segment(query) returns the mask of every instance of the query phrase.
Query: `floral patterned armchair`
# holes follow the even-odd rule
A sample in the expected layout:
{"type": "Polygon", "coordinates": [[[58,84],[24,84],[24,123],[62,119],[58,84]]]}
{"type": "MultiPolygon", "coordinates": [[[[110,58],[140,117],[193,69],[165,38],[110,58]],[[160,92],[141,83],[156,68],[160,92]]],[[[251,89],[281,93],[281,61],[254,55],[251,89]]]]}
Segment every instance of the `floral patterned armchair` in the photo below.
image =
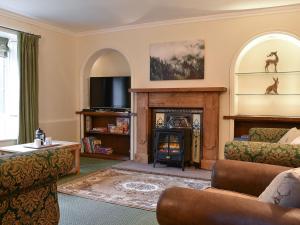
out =
{"type": "Polygon", "coordinates": [[[251,128],[249,131],[249,141],[233,141],[225,143],[225,148],[224,153],[226,159],[235,160],[263,163],[276,165],[280,165],[290,167],[300,167],[300,145],[282,144],[277,143],[281,138],[289,129],[279,128],[251,128]]]}
{"type": "Polygon", "coordinates": [[[44,150],[23,154],[9,154],[0,157],[0,224],[5,225],[51,225],[58,224],[59,220],[59,208],[57,198],[57,180],[58,176],[67,174],[72,169],[73,157],[71,153],[66,149],[59,149],[44,150]]]}

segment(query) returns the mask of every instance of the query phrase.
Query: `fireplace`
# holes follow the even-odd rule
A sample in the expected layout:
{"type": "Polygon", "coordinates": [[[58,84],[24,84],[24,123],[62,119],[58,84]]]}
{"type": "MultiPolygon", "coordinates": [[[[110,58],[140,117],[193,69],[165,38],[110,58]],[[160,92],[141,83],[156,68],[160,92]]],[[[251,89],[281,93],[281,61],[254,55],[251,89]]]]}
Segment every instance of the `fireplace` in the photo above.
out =
{"type": "Polygon", "coordinates": [[[184,171],[184,164],[194,165],[198,168],[202,155],[202,117],[203,111],[199,109],[185,109],[157,108],[152,110],[152,149],[153,155],[149,154],[149,162],[153,157],[154,167],[157,162],[180,165],[184,171]]]}
{"type": "Polygon", "coordinates": [[[153,156],[154,158],[153,167],[155,167],[157,162],[164,163],[168,165],[174,165],[174,164],[178,167],[180,166],[184,172],[184,170],[186,163],[190,163],[191,159],[191,153],[190,149],[191,139],[191,128],[182,128],[178,129],[174,128],[154,128],[153,149],[153,156]]]}
{"type": "Polygon", "coordinates": [[[202,150],[199,158],[200,160],[199,164],[202,169],[211,169],[214,163],[219,158],[219,94],[228,90],[224,87],[203,87],[201,88],[174,88],[130,89],[130,92],[133,92],[136,100],[137,130],[136,152],[134,152],[134,160],[138,162],[148,163],[152,161],[151,156],[153,155],[151,138],[153,134],[152,126],[153,114],[156,109],[164,109],[168,108],[173,109],[190,109],[201,110],[203,111],[202,126],[202,150]]]}

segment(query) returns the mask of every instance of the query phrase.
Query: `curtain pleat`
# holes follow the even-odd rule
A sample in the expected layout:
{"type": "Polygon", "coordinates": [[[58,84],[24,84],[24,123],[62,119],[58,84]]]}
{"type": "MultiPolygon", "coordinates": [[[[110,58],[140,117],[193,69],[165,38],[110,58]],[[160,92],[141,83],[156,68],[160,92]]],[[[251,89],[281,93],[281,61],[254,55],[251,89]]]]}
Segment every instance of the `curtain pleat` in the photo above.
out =
{"type": "Polygon", "coordinates": [[[20,75],[20,101],[19,124],[19,135],[18,142],[19,144],[33,142],[35,133],[35,131],[38,127],[38,49],[39,37],[21,32],[19,34],[19,53],[20,75]]]}

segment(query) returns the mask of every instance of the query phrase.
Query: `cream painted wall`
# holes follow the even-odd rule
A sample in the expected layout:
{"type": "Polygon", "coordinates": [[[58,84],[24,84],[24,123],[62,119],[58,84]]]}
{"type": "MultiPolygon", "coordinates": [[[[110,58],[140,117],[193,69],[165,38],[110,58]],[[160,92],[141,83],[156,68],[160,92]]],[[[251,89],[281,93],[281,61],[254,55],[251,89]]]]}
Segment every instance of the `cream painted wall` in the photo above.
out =
{"type": "Polygon", "coordinates": [[[117,51],[110,49],[106,49],[96,61],[92,67],[90,74],[92,76],[101,76],[99,77],[108,76],[129,76],[130,74],[130,70],[129,65],[126,59],[122,54],[117,51]]]}
{"type": "Polygon", "coordinates": [[[229,121],[223,120],[223,115],[230,115],[231,95],[231,87],[233,80],[232,68],[237,56],[246,43],[255,36],[265,33],[275,31],[285,31],[300,36],[300,27],[298,21],[300,21],[300,12],[292,12],[288,13],[263,15],[256,15],[231,19],[225,19],[221,20],[161,26],[156,27],[107,33],[101,33],[77,38],[77,77],[80,91],[77,96],[79,100],[77,107],[79,109],[87,105],[86,79],[100,49],[111,48],[120,51],[128,60],[130,66],[132,78],[132,87],[137,88],[164,87],[194,87],[217,86],[224,86],[229,89],[227,93],[221,95],[220,124],[220,158],[223,158],[223,149],[224,143],[232,138],[232,132],[229,121]],[[205,52],[205,80],[168,81],[150,81],[149,76],[149,47],[151,43],[162,42],[188,40],[201,39],[205,41],[206,54],[205,52]]]}
{"type": "Polygon", "coordinates": [[[17,17],[6,15],[0,13],[0,25],[23,31],[41,35],[39,53],[39,122],[40,126],[46,133],[46,135],[51,136],[55,139],[68,140],[76,140],[77,136],[77,119],[75,115],[75,111],[77,107],[76,94],[78,84],[76,82],[76,68],[74,67],[75,57],[75,37],[68,34],[52,30],[38,24],[28,22],[17,17]]]}

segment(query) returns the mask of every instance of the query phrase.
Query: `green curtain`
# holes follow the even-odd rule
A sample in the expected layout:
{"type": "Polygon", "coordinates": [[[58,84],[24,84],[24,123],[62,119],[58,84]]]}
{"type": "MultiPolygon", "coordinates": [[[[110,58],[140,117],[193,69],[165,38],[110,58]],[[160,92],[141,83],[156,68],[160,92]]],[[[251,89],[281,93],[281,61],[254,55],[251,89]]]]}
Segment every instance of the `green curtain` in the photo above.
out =
{"type": "Polygon", "coordinates": [[[20,100],[19,123],[19,137],[18,142],[19,144],[33,142],[35,134],[35,131],[38,127],[38,49],[39,37],[37,36],[21,32],[20,31],[18,41],[19,39],[19,53],[20,75],[20,100]]]}

